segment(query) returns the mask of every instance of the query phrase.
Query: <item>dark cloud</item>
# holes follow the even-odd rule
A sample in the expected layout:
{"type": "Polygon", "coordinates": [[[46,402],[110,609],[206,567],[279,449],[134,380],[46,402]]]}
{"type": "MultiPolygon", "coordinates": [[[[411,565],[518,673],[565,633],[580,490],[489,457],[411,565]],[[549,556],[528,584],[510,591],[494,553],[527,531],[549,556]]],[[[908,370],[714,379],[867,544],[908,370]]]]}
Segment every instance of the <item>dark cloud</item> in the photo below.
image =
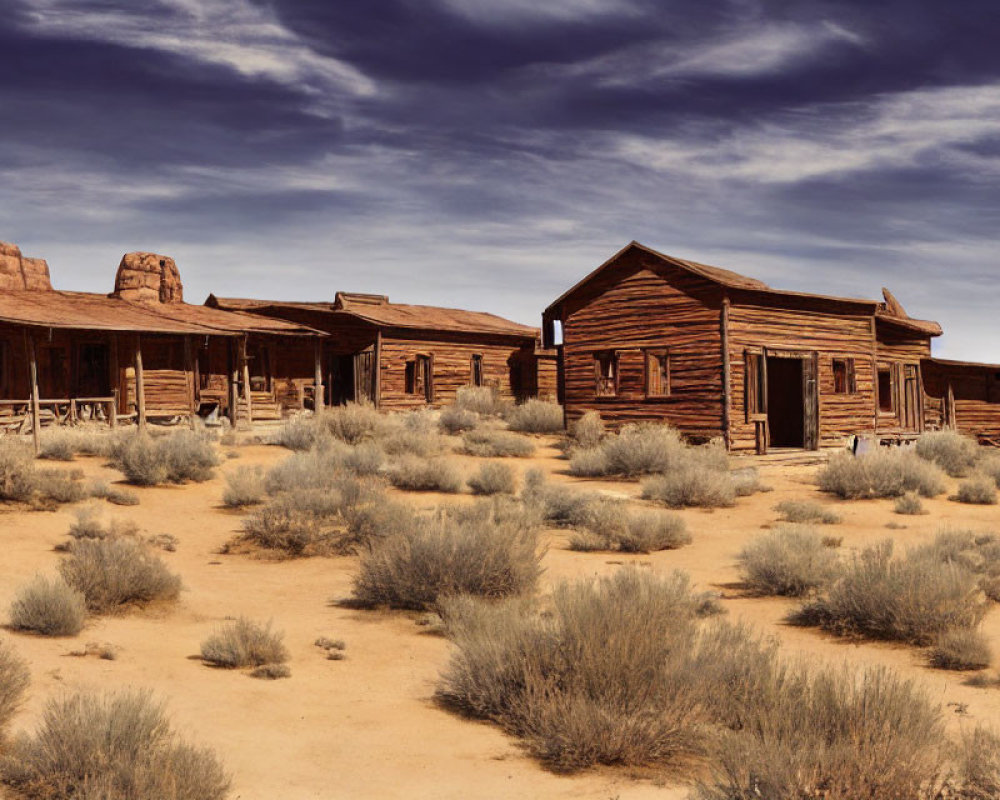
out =
{"type": "Polygon", "coordinates": [[[376,4],[359,0],[0,0],[5,25],[0,34],[0,194],[7,237],[50,259],[57,283],[72,288],[102,287],[124,249],[161,249],[179,257],[191,297],[206,293],[329,296],[338,288],[385,291],[400,299],[481,307],[534,323],[542,306],[630,239],[760,276],[777,286],[871,296],[888,283],[913,312],[939,317],[950,326],[944,353],[1000,360],[973,330],[989,321],[999,212],[1000,20],[985,0],[950,5],[929,0],[738,0],[663,4],[654,0],[384,0],[376,4]]]}

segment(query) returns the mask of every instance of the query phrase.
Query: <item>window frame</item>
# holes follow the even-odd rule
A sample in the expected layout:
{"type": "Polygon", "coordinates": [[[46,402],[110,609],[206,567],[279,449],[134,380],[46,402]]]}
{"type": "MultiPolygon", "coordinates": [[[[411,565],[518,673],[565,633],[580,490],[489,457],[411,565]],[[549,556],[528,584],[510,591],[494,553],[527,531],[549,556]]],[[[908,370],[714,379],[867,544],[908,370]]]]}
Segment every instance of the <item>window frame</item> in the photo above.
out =
{"type": "Polygon", "coordinates": [[[663,398],[672,396],[672,388],[670,354],[669,348],[650,348],[644,350],[644,386],[646,398],[663,398]],[[660,390],[655,391],[653,375],[656,375],[656,382],[660,390]],[[654,363],[657,367],[655,374],[653,370],[654,363]]]}
{"type": "Polygon", "coordinates": [[[879,413],[890,414],[895,414],[897,411],[897,407],[895,387],[896,382],[895,377],[895,371],[892,365],[876,367],[876,391],[877,395],[876,400],[879,413]],[[882,375],[886,375],[888,379],[888,391],[883,394],[882,383],[882,375]],[[888,400],[887,404],[883,404],[883,400],[888,400]]]}
{"type": "Polygon", "coordinates": [[[838,395],[846,395],[848,396],[857,394],[857,383],[856,362],[854,357],[834,357],[831,362],[834,388],[833,394],[838,395]],[[837,374],[839,365],[843,370],[843,388],[838,388],[837,374]]]}
{"type": "Polygon", "coordinates": [[[476,387],[481,387],[486,385],[485,379],[484,362],[484,356],[480,353],[470,355],[470,385],[476,387]]]}
{"type": "Polygon", "coordinates": [[[619,393],[619,378],[620,374],[619,365],[619,350],[602,350],[593,353],[595,389],[595,398],[610,398],[617,397],[619,393]]]}

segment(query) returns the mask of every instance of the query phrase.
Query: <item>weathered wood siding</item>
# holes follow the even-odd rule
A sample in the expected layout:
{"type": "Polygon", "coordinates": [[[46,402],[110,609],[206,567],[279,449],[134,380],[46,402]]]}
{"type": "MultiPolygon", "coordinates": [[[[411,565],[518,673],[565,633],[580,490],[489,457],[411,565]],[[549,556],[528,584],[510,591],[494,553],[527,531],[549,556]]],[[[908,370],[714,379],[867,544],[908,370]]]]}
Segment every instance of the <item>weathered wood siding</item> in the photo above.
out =
{"type": "Polygon", "coordinates": [[[422,394],[410,394],[406,392],[406,363],[419,355],[432,357],[433,389],[433,406],[444,406],[453,402],[459,389],[470,384],[472,379],[472,356],[482,356],[484,385],[495,387],[501,396],[512,397],[516,385],[512,387],[512,372],[521,369],[522,363],[532,364],[534,360],[532,349],[523,347],[521,341],[482,335],[440,333],[430,334],[387,330],[382,336],[381,345],[379,385],[381,390],[380,408],[387,410],[402,410],[422,407],[427,404],[422,394]]]}
{"type": "Polygon", "coordinates": [[[954,401],[954,417],[956,429],[966,435],[1000,437],[1000,369],[987,365],[954,365],[925,360],[922,365],[925,400],[925,417],[929,427],[944,428],[948,426],[947,409],[950,385],[954,401]]]}
{"type": "Polygon", "coordinates": [[[731,447],[735,450],[753,450],[756,445],[754,424],[746,422],[746,385],[745,352],[763,347],[775,350],[818,352],[819,413],[819,442],[821,447],[840,445],[849,434],[873,431],[876,402],[873,357],[874,345],[870,317],[861,314],[846,314],[817,304],[815,309],[775,307],[774,300],[767,305],[751,304],[752,298],[734,300],[729,312],[729,348],[731,368],[731,447]],[[833,364],[834,358],[852,358],[855,365],[855,392],[851,394],[835,394],[833,364]]]}
{"type": "Polygon", "coordinates": [[[621,267],[597,278],[574,297],[563,311],[563,388],[567,419],[572,422],[589,410],[596,410],[611,427],[638,421],[668,422],[689,436],[716,437],[723,433],[723,368],[721,338],[721,294],[713,283],[678,269],[663,273],[635,255],[621,267]],[[665,349],[669,352],[670,396],[647,398],[644,349],[665,349]],[[597,397],[594,361],[594,353],[612,350],[619,352],[618,394],[613,397],[597,397]]]}
{"type": "Polygon", "coordinates": [[[878,322],[877,327],[877,354],[882,358],[916,363],[925,358],[929,358],[931,354],[931,337],[915,332],[910,332],[878,322]]]}

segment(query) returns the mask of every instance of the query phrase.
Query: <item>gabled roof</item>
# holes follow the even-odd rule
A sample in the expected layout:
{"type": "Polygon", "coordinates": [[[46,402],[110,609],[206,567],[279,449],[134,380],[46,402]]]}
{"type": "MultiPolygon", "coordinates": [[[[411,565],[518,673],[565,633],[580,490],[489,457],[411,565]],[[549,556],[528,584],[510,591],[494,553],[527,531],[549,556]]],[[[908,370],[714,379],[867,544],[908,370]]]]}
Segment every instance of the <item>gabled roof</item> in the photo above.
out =
{"type": "Polygon", "coordinates": [[[159,304],[131,301],[96,293],[49,290],[45,291],[14,290],[0,292],[0,321],[29,326],[62,329],[100,330],[139,333],[215,335],[237,335],[250,332],[292,335],[322,335],[304,326],[249,314],[229,312],[181,303],[159,304]]]}
{"type": "Polygon", "coordinates": [[[283,310],[300,310],[336,316],[349,316],[383,328],[500,335],[535,339],[539,333],[539,329],[517,323],[487,312],[479,312],[433,306],[391,303],[386,296],[337,292],[334,302],[308,302],[274,301],[219,297],[213,294],[206,301],[206,305],[224,309],[265,313],[269,311],[280,315],[283,310]]]}
{"type": "Polygon", "coordinates": [[[877,319],[931,336],[941,335],[942,330],[936,322],[916,320],[909,317],[888,290],[883,290],[886,297],[885,303],[859,298],[851,298],[775,289],[760,281],[723,268],[702,264],[662,253],[633,240],[600,266],[585,277],[547,307],[547,314],[607,270],[612,269],[625,254],[634,250],[654,258],[666,265],[675,267],[705,279],[725,289],[748,291],[774,297],[795,300],[817,300],[831,303],[866,307],[877,319]]]}

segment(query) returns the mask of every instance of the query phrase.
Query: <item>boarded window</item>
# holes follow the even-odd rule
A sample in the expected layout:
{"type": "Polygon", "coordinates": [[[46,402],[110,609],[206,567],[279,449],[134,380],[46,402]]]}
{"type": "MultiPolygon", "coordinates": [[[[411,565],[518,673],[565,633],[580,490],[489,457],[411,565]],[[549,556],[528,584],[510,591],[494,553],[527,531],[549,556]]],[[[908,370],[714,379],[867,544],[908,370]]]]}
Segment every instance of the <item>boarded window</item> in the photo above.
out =
{"type": "Polygon", "coordinates": [[[856,394],[856,382],[855,363],[853,358],[846,359],[833,359],[834,394],[856,394]]]}
{"type": "Polygon", "coordinates": [[[646,396],[651,397],[660,397],[669,396],[671,392],[670,379],[670,367],[668,350],[648,350],[645,354],[645,372],[646,396]]]}
{"type": "Polygon", "coordinates": [[[471,358],[471,385],[479,387],[484,385],[483,360],[483,355],[473,355],[471,358]]]}
{"type": "Polygon", "coordinates": [[[431,357],[424,355],[419,355],[406,362],[405,369],[405,389],[407,394],[423,396],[426,401],[430,402],[433,398],[433,374],[431,357]]]}
{"type": "Polygon", "coordinates": [[[745,405],[746,423],[756,422],[760,416],[766,412],[766,400],[765,393],[766,389],[765,360],[762,353],[747,351],[745,355],[745,405]]]}
{"type": "Polygon", "coordinates": [[[618,353],[614,351],[604,351],[594,354],[595,388],[595,394],[599,397],[612,397],[617,394],[618,384],[618,353]]]}
{"type": "Polygon", "coordinates": [[[891,368],[878,368],[877,378],[878,380],[878,401],[880,410],[886,412],[893,412],[895,408],[893,393],[893,386],[892,373],[891,368]]]}

